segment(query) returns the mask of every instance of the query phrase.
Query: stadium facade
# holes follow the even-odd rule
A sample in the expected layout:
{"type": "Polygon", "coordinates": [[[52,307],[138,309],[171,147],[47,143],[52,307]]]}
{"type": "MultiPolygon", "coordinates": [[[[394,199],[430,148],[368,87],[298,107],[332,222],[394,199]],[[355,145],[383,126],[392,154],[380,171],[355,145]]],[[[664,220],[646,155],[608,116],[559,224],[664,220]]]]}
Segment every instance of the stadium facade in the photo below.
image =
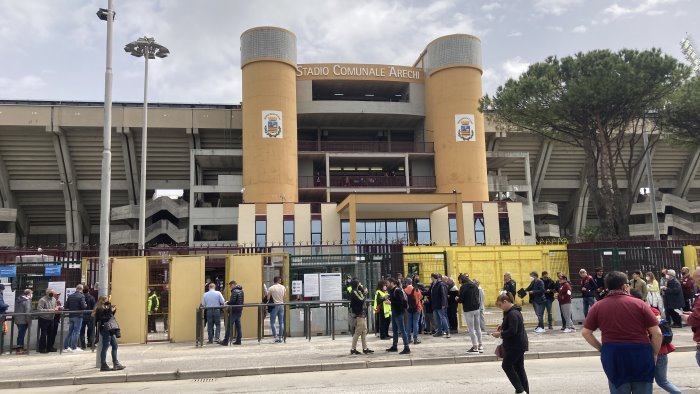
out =
{"type": "MultiPolygon", "coordinates": [[[[183,189],[183,199],[158,198],[147,201],[147,243],[175,243],[193,246],[231,244],[262,246],[331,243],[407,243],[453,245],[533,244],[540,238],[572,237],[595,220],[584,175],[582,150],[545,139],[535,133],[495,131],[477,109],[482,92],[481,41],[476,37],[462,34],[440,37],[428,44],[412,66],[344,63],[298,64],[294,33],[269,26],[245,31],[241,37],[242,105],[149,104],[148,196],[161,189],[183,189]]],[[[71,248],[98,243],[103,104],[76,102],[1,101],[0,106],[0,246],[64,245],[71,248]]],[[[136,244],[137,236],[142,107],[134,103],[115,103],[113,109],[112,205],[112,244],[136,244]]],[[[696,212],[700,212],[700,180],[696,180],[700,151],[688,151],[659,142],[652,153],[652,168],[658,191],[657,213],[664,238],[687,237],[700,233],[696,212]]],[[[633,208],[631,235],[643,237],[653,234],[649,204],[642,194],[633,208]]],[[[646,186],[643,167],[634,174],[632,187],[635,191],[646,186]]]]}

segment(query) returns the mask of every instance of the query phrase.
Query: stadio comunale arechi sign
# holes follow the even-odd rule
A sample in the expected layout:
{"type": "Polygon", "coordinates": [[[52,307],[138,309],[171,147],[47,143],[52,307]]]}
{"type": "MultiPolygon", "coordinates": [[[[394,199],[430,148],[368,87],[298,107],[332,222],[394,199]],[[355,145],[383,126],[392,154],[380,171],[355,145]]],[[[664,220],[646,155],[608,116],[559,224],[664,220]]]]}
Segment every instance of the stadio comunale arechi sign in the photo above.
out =
{"type": "Polygon", "coordinates": [[[296,68],[297,80],[319,80],[326,79],[349,80],[373,80],[396,81],[419,83],[423,83],[423,70],[419,68],[391,65],[357,64],[329,63],[323,63],[319,64],[298,64],[296,68]]]}

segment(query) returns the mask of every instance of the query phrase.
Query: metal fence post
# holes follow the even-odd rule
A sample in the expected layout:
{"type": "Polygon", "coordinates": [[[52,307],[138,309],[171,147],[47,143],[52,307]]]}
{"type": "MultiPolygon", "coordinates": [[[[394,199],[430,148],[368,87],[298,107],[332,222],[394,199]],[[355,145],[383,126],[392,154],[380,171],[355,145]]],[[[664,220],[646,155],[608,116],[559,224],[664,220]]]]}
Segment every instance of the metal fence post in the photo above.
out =
{"type": "Polygon", "coordinates": [[[265,311],[264,310],[265,306],[258,306],[258,319],[257,323],[258,335],[258,343],[260,344],[262,340],[264,330],[263,326],[264,322],[264,315],[265,311]]]}
{"type": "Polygon", "coordinates": [[[333,303],[331,303],[331,339],[334,340],[335,340],[335,304],[333,303]]]}
{"type": "MultiPolygon", "coordinates": [[[[63,350],[64,336],[64,320],[63,322],[64,317],[64,313],[62,311],[59,318],[60,330],[59,354],[62,354],[63,350]]],[[[54,341],[54,347],[56,346],[55,339],[54,341]]]]}
{"type": "MultiPolygon", "coordinates": [[[[5,340],[4,323],[6,320],[6,316],[4,315],[0,315],[0,354],[1,356],[4,352],[4,344],[5,340]]],[[[10,340],[11,342],[11,337],[10,340]]]]}

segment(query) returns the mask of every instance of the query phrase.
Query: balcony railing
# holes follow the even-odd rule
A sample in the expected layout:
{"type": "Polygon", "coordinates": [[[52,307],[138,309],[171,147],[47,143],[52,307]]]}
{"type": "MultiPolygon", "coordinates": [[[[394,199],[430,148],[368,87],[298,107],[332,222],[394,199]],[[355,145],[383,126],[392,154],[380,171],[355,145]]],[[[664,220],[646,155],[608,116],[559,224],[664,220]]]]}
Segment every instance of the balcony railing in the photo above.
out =
{"type": "Polygon", "coordinates": [[[317,152],[321,151],[338,152],[385,152],[408,153],[434,153],[433,143],[427,142],[393,141],[391,142],[385,141],[298,141],[298,151],[317,152]]]}
{"type": "MultiPolygon", "coordinates": [[[[349,188],[396,187],[406,188],[406,176],[373,176],[330,176],[330,187],[337,188],[349,188]]],[[[300,176],[298,188],[326,188],[326,176],[300,176]]],[[[414,188],[435,188],[435,177],[431,176],[409,176],[410,185],[407,187],[414,188]]]]}

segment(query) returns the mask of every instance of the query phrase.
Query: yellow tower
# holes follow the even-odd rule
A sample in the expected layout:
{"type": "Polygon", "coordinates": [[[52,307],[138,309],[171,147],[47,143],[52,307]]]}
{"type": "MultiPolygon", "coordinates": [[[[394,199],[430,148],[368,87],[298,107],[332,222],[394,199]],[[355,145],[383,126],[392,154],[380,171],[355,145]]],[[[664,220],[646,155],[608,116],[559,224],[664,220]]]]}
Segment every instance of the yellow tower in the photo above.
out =
{"type": "Polygon", "coordinates": [[[243,161],[243,200],[248,203],[298,202],[298,192],[296,77],[296,37],[292,32],[276,27],[260,27],[246,30],[241,36],[242,93],[243,161]]]}
{"type": "Polygon", "coordinates": [[[464,201],[488,201],[488,186],[485,145],[484,118],[478,110],[482,89],[481,45],[479,38],[469,35],[460,34],[441,37],[428,44],[423,59],[423,66],[425,73],[425,126],[427,139],[434,142],[437,193],[450,193],[454,191],[461,194],[464,201]]]}

